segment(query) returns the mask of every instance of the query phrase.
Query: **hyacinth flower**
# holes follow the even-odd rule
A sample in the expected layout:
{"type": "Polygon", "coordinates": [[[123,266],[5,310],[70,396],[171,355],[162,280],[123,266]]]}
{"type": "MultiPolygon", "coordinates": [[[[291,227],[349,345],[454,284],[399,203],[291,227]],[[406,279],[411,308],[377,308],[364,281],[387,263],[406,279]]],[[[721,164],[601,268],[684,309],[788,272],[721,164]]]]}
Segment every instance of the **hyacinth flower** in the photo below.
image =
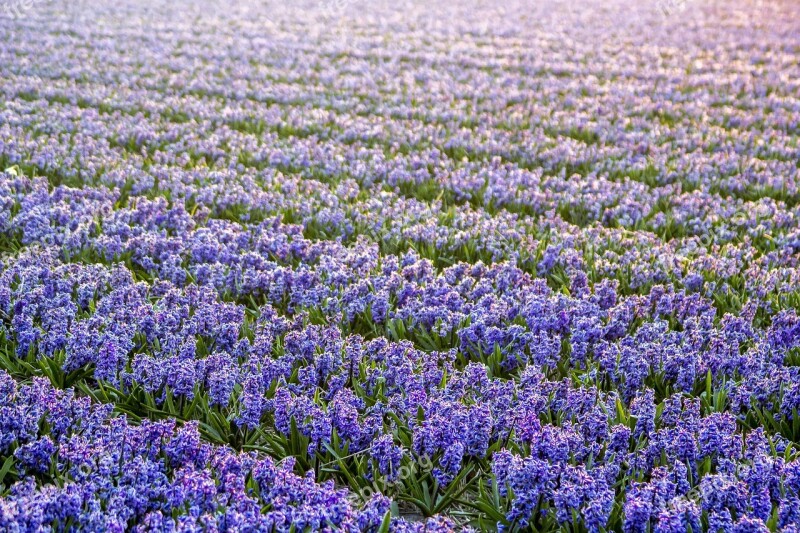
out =
{"type": "Polygon", "coordinates": [[[453,5],[334,2],[267,5],[213,1],[121,2],[68,6],[8,1],[0,20],[0,530],[17,531],[555,531],[795,531],[800,529],[800,295],[800,174],[797,4],[734,0],[723,7],[679,2],[471,2],[453,5]]]}
{"type": "MultiPolygon", "coordinates": [[[[54,522],[80,529],[117,529],[122,528],[172,530],[203,528],[227,529],[252,528],[276,531],[303,529],[376,530],[382,526],[416,531],[428,526],[424,523],[409,523],[397,518],[390,520],[389,501],[378,494],[361,507],[354,507],[346,492],[328,483],[317,484],[312,477],[293,474],[293,459],[278,463],[253,453],[236,452],[228,447],[211,445],[202,441],[196,422],[177,427],[174,421],[148,422],[133,426],[125,417],[111,416],[112,405],[94,404],[85,397],[76,396],[73,390],[54,389],[45,379],[37,378],[29,385],[18,386],[8,374],[2,373],[4,425],[3,476],[11,482],[1,504],[0,522],[5,530],[34,530],[48,527],[54,522]],[[53,478],[61,479],[63,483],[53,484],[53,478]]],[[[435,520],[428,524],[434,528],[449,528],[447,521],[435,520]]]]}

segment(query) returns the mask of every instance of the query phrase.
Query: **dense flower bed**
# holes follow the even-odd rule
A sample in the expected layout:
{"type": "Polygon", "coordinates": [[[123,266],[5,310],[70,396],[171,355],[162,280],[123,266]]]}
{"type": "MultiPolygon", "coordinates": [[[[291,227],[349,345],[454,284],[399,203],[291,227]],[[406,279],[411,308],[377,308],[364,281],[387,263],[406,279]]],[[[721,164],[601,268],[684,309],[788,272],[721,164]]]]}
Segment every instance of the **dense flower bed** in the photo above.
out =
{"type": "Polygon", "coordinates": [[[712,2],[468,2],[445,6],[419,2],[137,2],[8,3],[0,29],[0,531],[448,531],[452,530],[682,532],[800,531],[800,43],[798,4],[787,0],[712,2]]]}

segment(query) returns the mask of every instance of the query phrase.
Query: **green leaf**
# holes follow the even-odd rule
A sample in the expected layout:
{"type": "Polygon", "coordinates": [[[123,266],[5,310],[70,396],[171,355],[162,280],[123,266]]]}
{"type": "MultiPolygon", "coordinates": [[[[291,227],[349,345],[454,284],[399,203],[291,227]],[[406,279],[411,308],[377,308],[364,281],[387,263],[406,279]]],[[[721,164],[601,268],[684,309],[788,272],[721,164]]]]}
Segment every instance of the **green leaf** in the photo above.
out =
{"type": "Polygon", "coordinates": [[[7,457],[3,464],[0,468],[0,484],[2,484],[6,476],[11,470],[14,464],[14,455],[7,457]]]}
{"type": "Polygon", "coordinates": [[[380,527],[378,531],[380,533],[389,533],[390,529],[391,521],[391,511],[387,511],[382,522],[380,527]]]}

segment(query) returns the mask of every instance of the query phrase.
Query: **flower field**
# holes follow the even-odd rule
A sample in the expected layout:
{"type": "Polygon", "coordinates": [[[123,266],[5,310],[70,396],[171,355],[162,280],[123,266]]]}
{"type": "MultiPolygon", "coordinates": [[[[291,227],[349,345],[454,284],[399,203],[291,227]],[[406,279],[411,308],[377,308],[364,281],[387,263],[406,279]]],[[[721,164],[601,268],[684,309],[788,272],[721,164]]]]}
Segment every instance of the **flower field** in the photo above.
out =
{"type": "Polygon", "coordinates": [[[446,532],[451,531],[800,532],[800,4],[791,0],[462,2],[342,0],[293,2],[132,0],[59,2],[7,0],[0,16],[0,531],[446,532]]]}

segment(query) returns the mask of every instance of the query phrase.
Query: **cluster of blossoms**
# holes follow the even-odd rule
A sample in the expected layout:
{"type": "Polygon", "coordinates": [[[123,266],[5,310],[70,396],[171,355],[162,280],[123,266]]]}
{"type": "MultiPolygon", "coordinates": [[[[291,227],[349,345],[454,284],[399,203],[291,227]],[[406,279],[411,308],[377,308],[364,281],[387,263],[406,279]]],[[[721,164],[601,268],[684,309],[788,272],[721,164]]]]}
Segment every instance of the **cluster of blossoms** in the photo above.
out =
{"type": "MultiPolygon", "coordinates": [[[[122,531],[132,526],[134,531],[175,531],[242,530],[275,531],[332,529],[346,531],[378,531],[388,513],[390,501],[378,495],[356,511],[343,490],[336,489],[332,482],[316,484],[312,475],[300,476],[293,473],[294,460],[290,458],[280,463],[253,453],[238,453],[225,446],[216,446],[203,442],[196,422],[188,422],[176,428],[175,420],[147,421],[133,425],[123,416],[111,417],[113,406],[95,403],[71,390],[54,389],[46,379],[34,378],[31,384],[19,387],[7,373],[0,371],[0,410],[3,416],[0,456],[13,458],[22,480],[12,486],[0,503],[0,527],[6,531],[40,531],[55,523],[93,531],[122,531]]],[[[448,522],[434,519],[418,525],[395,518],[390,524],[398,531],[448,531],[448,522]]]]}
{"type": "Polygon", "coordinates": [[[444,531],[468,529],[663,532],[800,530],[800,85],[798,9],[792,2],[707,4],[680,12],[647,2],[466,3],[456,6],[385,2],[275,5],[214,1],[122,2],[67,7],[38,4],[23,17],[0,18],[0,465],[0,530],[274,531],[444,531]]]}

